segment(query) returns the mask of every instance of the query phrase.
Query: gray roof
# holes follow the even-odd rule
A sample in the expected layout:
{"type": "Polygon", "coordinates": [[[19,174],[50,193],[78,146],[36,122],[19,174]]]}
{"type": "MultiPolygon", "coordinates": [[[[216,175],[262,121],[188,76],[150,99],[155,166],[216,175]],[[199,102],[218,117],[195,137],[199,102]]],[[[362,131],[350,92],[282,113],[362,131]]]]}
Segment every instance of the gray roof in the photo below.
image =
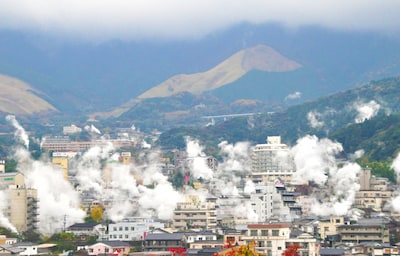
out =
{"type": "Polygon", "coordinates": [[[326,255],[344,255],[345,253],[345,249],[329,248],[321,248],[320,250],[320,254],[321,256],[326,255]]]}
{"type": "Polygon", "coordinates": [[[130,247],[129,243],[121,241],[115,241],[103,240],[105,241],[100,241],[97,243],[102,243],[114,248],[117,247],[130,247]]]}
{"type": "Polygon", "coordinates": [[[185,234],[183,233],[149,233],[151,234],[147,234],[145,240],[182,240],[185,236],[185,234]]]}

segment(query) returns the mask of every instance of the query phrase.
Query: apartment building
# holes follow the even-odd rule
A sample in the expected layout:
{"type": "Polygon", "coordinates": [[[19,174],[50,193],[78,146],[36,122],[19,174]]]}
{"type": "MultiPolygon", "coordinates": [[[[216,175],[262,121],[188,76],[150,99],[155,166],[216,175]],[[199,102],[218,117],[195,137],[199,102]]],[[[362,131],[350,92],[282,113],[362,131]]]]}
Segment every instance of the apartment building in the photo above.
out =
{"type": "Polygon", "coordinates": [[[255,185],[255,191],[250,194],[250,198],[251,206],[253,210],[258,217],[258,222],[265,222],[273,218],[283,220],[290,220],[290,209],[284,206],[282,196],[277,190],[277,189],[273,183],[270,182],[265,184],[263,183],[259,183],[255,185]]]}
{"type": "Polygon", "coordinates": [[[178,203],[173,215],[173,222],[172,227],[181,230],[185,230],[193,228],[207,230],[215,230],[217,221],[216,215],[216,211],[215,202],[203,202],[197,197],[187,197],[186,202],[180,202],[178,203]]]}
{"type": "Polygon", "coordinates": [[[262,223],[258,224],[247,224],[247,234],[240,238],[247,243],[255,241],[256,243],[256,249],[258,253],[274,256],[281,256],[284,251],[286,247],[286,242],[290,237],[290,224],[284,223],[262,223]]]}
{"type": "Polygon", "coordinates": [[[28,231],[33,232],[38,232],[38,208],[37,189],[30,189],[23,187],[11,186],[4,191],[8,200],[7,204],[8,206],[4,211],[4,216],[8,218],[11,224],[15,227],[18,232],[24,232],[28,231]]]}
{"type": "Polygon", "coordinates": [[[4,194],[6,206],[3,211],[3,215],[9,220],[11,224],[15,227],[18,232],[23,232],[28,231],[37,232],[38,226],[38,207],[37,190],[28,188],[25,187],[25,183],[24,174],[17,172],[12,172],[8,173],[0,173],[0,188],[4,194]]]}
{"type": "Polygon", "coordinates": [[[371,218],[369,219],[361,219],[355,223],[350,223],[346,225],[341,225],[337,227],[337,231],[341,238],[342,243],[354,244],[358,244],[363,242],[390,243],[390,233],[388,225],[388,221],[382,218],[371,218]]]}
{"type": "Polygon", "coordinates": [[[359,176],[360,186],[360,190],[356,192],[354,206],[357,208],[369,208],[374,210],[378,212],[381,212],[384,206],[391,200],[392,196],[392,191],[389,190],[389,180],[386,178],[375,177],[371,175],[371,169],[364,169],[360,171],[359,176]]]}
{"type": "Polygon", "coordinates": [[[343,216],[331,216],[330,218],[326,219],[321,219],[318,224],[318,231],[319,235],[322,240],[326,240],[329,238],[327,237],[338,235],[337,227],[339,226],[343,226],[345,224],[345,220],[343,216]]]}
{"type": "Polygon", "coordinates": [[[295,171],[295,166],[294,161],[290,154],[288,146],[285,144],[281,143],[281,136],[268,136],[265,144],[258,144],[253,148],[251,158],[251,177],[254,183],[269,181],[274,181],[279,178],[286,182],[290,182],[293,174],[295,171]]]}

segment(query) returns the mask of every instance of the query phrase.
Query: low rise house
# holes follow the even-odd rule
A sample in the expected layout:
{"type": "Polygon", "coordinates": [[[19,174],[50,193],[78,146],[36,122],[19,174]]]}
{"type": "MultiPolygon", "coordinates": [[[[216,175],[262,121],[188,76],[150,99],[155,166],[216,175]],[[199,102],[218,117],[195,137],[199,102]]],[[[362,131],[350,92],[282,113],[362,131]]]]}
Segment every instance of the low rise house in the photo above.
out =
{"type": "Polygon", "coordinates": [[[104,234],[106,230],[106,226],[100,223],[76,223],[68,227],[66,231],[72,233],[76,236],[98,236],[104,234]]]}
{"type": "Polygon", "coordinates": [[[102,241],[87,247],[89,248],[87,248],[88,255],[108,255],[119,256],[128,254],[130,251],[130,246],[128,243],[120,241],[102,241]]]}
{"type": "Polygon", "coordinates": [[[179,249],[186,248],[187,244],[187,238],[185,234],[186,233],[152,233],[147,235],[144,241],[144,251],[171,251],[171,249],[179,249]]]}

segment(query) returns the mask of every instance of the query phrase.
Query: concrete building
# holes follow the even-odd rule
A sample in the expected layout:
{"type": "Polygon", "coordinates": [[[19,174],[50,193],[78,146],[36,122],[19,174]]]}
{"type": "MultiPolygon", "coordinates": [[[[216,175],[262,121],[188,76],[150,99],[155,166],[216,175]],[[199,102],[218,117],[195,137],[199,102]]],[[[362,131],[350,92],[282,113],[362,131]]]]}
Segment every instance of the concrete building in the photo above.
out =
{"type": "Polygon", "coordinates": [[[361,219],[356,222],[358,223],[352,223],[345,225],[341,225],[337,227],[337,231],[341,238],[342,243],[354,244],[358,244],[364,242],[386,243],[390,243],[390,234],[388,225],[387,220],[380,218],[373,218],[369,219],[361,219]]]}
{"type": "Polygon", "coordinates": [[[24,174],[17,172],[12,172],[10,173],[0,173],[0,188],[3,192],[6,199],[6,203],[7,207],[3,210],[3,214],[17,230],[19,232],[23,232],[28,231],[37,232],[38,226],[38,207],[37,190],[28,188],[25,187],[24,174]]]}
{"type": "Polygon", "coordinates": [[[318,232],[322,240],[326,240],[328,236],[333,236],[338,234],[337,227],[339,226],[343,226],[345,223],[344,217],[342,216],[332,216],[328,219],[323,219],[319,221],[318,226],[318,232]]]}
{"type": "Polygon", "coordinates": [[[60,167],[63,173],[64,179],[68,180],[69,166],[69,155],[65,152],[53,152],[52,157],[52,163],[60,167]]]}
{"type": "Polygon", "coordinates": [[[278,178],[290,183],[293,173],[295,172],[295,166],[294,161],[290,154],[289,149],[287,145],[281,143],[281,136],[267,136],[267,144],[257,144],[253,149],[251,157],[252,162],[251,165],[251,177],[254,183],[269,181],[274,181],[278,178]]]}
{"type": "Polygon", "coordinates": [[[290,209],[283,205],[282,197],[273,183],[270,182],[265,184],[263,183],[259,183],[255,185],[255,192],[250,194],[250,198],[251,206],[255,213],[258,217],[258,222],[266,222],[272,219],[282,219],[286,221],[290,221],[290,209]]]}
{"type": "Polygon", "coordinates": [[[11,185],[17,187],[24,187],[25,185],[25,181],[24,176],[22,173],[18,172],[10,172],[8,173],[0,173],[0,188],[2,189],[6,189],[11,185]]]}
{"type": "Polygon", "coordinates": [[[258,224],[247,224],[247,234],[240,238],[248,243],[255,241],[256,247],[257,252],[264,255],[273,256],[281,256],[286,248],[286,241],[290,239],[290,224],[284,223],[262,223],[258,224]]]}
{"type": "Polygon", "coordinates": [[[33,232],[38,232],[38,208],[37,189],[29,189],[22,187],[10,186],[7,190],[3,191],[6,193],[8,200],[8,208],[4,212],[4,216],[6,216],[14,227],[16,228],[18,232],[24,232],[28,231],[33,232]]]}
{"type": "Polygon", "coordinates": [[[186,202],[180,202],[178,203],[173,215],[173,228],[181,230],[185,230],[193,228],[207,230],[215,230],[217,221],[216,214],[216,208],[214,202],[203,202],[197,197],[187,197],[186,202]]]}
{"type": "Polygon", "coordinates": [[[118,222],[108,224],[108,236],[109,234],[108,240],[115,241],[119,240],[120,241],[135,241],[144,240],[147,234],[155,229],[162,228],[165,226],[162,222],[155,221],[152,219],[148,219],[136,217],[130,217],[118,222]]]}
{"type": "Polygon", "coordinates": [[[367,208],[372,209],[378,212],[381,212],[384,206],[391,200],[392,196],[392,191],[389,190],[389,180],[386,178],[375,177],[371,175],[371,169],[364,169],[360,171],[359,176],[360,186],[360,190],[356,192],[354,206],[357,208],[367,208]]]}
{"type": "Polygon", "coordinates": [[[307,233],[303,233],[295,237],[292,237],[286,241],[286,243],[285,247],[288,248],[292,245],[294,245],[298,246],[298,250],[297,252],[299,256],[315,256],[320,255],[319,250],[320,252],[320,245],[316,238],[315,238],[311,235],[307,233]]]}

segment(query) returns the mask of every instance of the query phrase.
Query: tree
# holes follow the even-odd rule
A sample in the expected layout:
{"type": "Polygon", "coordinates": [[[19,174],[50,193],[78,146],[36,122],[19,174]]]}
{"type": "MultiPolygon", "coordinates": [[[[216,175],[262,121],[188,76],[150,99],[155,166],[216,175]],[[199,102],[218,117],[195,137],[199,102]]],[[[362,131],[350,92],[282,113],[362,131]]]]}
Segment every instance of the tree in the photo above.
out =
{"type": "Polygon", "coordinates": [[[253,241],[246,245],[237,246],[233,246],[229,243],[223,247],[226,248],[226,249],[219,253],[214,254],[213,256],[259,256],[255,248],[255,242],[253,241]]]}
{"type": "Polygon", "coordinates": [[[296,244],[293,244],[289,245],[287,249],[282,253],[282,256],[300,256],[298,252],[297,252],[300,246],[296,244]]]}
{"type": "Polygon", "coordinates": [[[92,207],[90,215],[92,220],[95,222],[100,222],[103,218],[103,208],[100,206],[95,206],[93,207],[92,207]]]}

